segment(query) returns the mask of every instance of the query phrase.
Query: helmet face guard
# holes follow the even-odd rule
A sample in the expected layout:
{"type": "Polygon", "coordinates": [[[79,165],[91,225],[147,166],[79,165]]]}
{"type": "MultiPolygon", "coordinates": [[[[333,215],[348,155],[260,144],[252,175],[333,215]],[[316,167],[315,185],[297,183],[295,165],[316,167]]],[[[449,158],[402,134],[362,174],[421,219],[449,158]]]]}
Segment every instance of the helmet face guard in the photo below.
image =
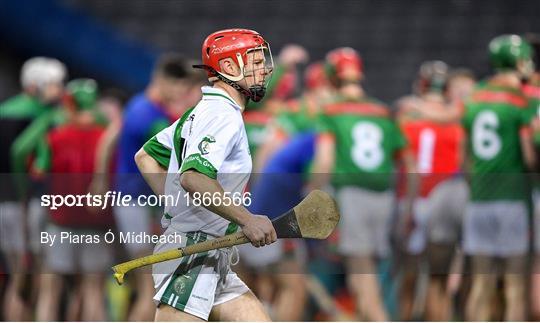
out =
{"type": "Polygon", "coordinates": [[[268,43],[266,43],[262,46],[250,49],[246,53],[248,62],[242,69],[242,74],[247,83],[248,79],[251,79],[252,85],[248,87],[249,94],[248,98],[255,102],[261,101],[265,94],[271,78],[274,67],[271,51],[268,43]],[[262,76],[262,79],[258,79],[257,75],[262,76]]]}

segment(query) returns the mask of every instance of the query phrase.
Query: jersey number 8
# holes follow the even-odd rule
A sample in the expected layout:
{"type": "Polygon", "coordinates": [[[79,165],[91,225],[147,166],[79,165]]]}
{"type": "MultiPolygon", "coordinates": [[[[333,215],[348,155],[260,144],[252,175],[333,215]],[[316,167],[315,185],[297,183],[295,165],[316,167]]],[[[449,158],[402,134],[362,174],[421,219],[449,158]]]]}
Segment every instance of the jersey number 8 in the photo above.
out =
{"type": "Polygon", "coordinates": [[[359,122],[353,127],[352,131],[353,145],[351,153],[352,159],[359,168],[366,170],[373,170],[380,166],[384,159],[384,154],[382,146],[383,136],[383,132],[376,124],[369,122],[359,122]]]}

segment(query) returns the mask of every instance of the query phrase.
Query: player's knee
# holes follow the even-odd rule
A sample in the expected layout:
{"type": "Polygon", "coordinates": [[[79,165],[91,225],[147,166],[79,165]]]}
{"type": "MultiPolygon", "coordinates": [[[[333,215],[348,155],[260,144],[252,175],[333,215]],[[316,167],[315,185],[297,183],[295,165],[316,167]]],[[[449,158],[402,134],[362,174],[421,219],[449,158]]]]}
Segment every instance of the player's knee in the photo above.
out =
{"type": "Polygon", "coordinates": [[[201,319],[195,316],[185,312],[180,311],[166,304],[160,304],[157,308],[155,314],[155,319],[153,319],[157,322],[164,321],[181,321],[179,322],[186,321],[202,321],[201,319]]]}

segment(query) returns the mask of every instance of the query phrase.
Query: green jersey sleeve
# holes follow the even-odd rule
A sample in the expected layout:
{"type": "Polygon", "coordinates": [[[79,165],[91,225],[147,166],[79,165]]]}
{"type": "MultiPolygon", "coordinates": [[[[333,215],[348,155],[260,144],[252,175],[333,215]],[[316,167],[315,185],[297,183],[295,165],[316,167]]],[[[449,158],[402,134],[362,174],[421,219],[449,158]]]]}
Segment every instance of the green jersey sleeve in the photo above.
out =
{"type": "Polygon", "coordinates": [[[148,140],[143,146],[143,150],[149,155],[163,168],[168,169],[172,153],[173,147],[174,137],[179,127],[180,121],[178,121],[173,124],[159,131],[148,140]]]}
{"type": "Polygon", "coordinates": [[[49,171],[51,167],[51,152],[50,147],[46,139],[41,138],[36,146],[36,155],[33,167],[38,170],[45,172],[49,171]]]}
{"type": "Polygon", "coordinates": [[[13,143],[11,147],[12,172],[19,173],[23,173],[26,171],[25,166],[25,162],[30,155],[35,151],[37,145],[44,137],[53,122],[55,115],[55,111],[49,111],[49,112],[37,118],[21,133],[13,143]]]}

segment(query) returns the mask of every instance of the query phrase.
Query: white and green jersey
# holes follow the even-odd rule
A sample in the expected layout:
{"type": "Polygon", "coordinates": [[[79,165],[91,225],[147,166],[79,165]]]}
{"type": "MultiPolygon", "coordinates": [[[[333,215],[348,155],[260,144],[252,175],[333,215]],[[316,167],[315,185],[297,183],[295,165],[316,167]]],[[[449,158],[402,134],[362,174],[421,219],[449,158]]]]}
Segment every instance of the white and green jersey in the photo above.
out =
{"type": "Polygon", "coordinates": [[[190,168],[217,180],[225,191],[233,195],[242,193],[248,181],[252,166],[247,137],[242,117],[241,107],[223,90],[206,86],[202,88],[203,98],[194,108],[187,111],[179,120],[150,139],[143,147],[146,152],[168,171],[165,187],[165,195],[175,197],[179,197],[174,205],[165,205],[165,212],[161,222],[164,228],[170,227],[181,232],[193,232],[200,231],[215,237],[237,231],[237,225],[200,206],[194,206],[192,201],[188,204],[185,191],[180,184],[180,174],[190,168]]]}

